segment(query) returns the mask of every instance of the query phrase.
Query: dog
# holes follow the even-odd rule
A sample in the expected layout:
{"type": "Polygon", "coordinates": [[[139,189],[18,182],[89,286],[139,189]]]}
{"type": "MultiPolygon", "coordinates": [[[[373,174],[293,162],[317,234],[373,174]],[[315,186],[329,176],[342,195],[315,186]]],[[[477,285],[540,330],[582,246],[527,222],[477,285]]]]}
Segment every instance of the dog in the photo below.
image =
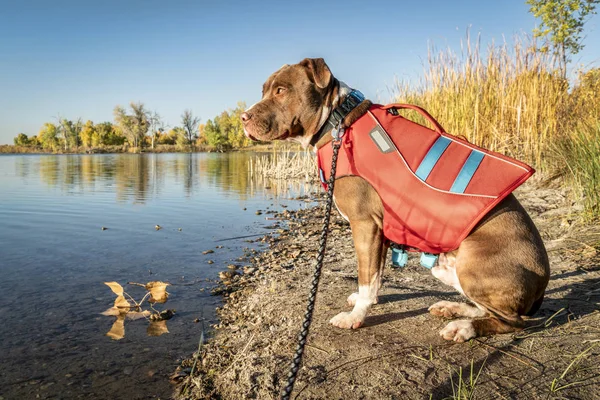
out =
{"type": "MultiPolygon", "coordinates": [[[[541,236],[530,217],[515,197],[511,193],[486,214],[455,250],[440,255],[436,266],[431,269],[433,275],[465,296],[472,304],[445,301],[440,301],[428,307],[431,315],[449,318],[464,318],[449,322],[440,332],[442,338],[460,343],[476,337],[516,331],[524,328],[524,317],[532,316],[541,306],[550,273],[549,261],[541,236]]],[[[349,87],[334,77],[322,58],[302,60],[299,64],[283,66],[269,77],[263,86],[261,100],[242,113],[241,118],[246,136],[255,141],[289,140],[298,142],[305,148],[313,145],[317,150],[330,142],[333,136],[318,134],[326,124],[332,111],[338,107],[350,93],[349,87]]],[[[355,329],[362,326],[371,306],[377,303],[389,244],[383,234],[383,222],[384,208],[379,194],[366,180],[358,176],[346,176],[335,181],[334,200],[340,214],[350,223],[358,264],[358,291],[348,297],[347,301],[353,311],[339,313],[329,321],[338,328],[355,329]]],[[[348,127],[370,108],[370,101],[363,101],[341,120],[341,127],[348,127]]]]}

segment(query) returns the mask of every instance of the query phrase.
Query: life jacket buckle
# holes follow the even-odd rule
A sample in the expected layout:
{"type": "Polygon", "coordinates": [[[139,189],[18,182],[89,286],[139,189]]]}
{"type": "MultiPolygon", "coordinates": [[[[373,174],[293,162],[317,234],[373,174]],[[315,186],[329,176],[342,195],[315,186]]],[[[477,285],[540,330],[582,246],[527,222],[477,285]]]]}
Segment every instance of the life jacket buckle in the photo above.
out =
{"type": "Polygon", "coordinates": [[[433,268],[436,264],[438,259],[438,254],[426,253],[425,252],[421,254],[420,260],[420,264],[424,267],[429,269],[433,268]]]}
{"type": "Polygon", "coordinates": [[[405,246],[394,244],[391,245],[392,251],[392,265],[395,267],[405,267],[407,263],[408,259],[408,254],[404,247],[405,246]]]}

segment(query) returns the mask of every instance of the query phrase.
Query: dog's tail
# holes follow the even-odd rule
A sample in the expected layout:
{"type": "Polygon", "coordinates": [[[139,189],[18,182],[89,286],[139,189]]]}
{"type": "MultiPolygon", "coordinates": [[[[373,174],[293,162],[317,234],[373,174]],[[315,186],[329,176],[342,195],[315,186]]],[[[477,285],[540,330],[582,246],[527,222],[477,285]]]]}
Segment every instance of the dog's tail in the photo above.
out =
{"type": "MultiPolygon", "coordinates": [[[[473,320],[473,326],[478,336],[485,336],[495,334],[508,333],[522,330],[526,324],[524,320],[518,315],[507,315],[494,309],[493,307],[486,307],[491,316],[486,318],[478,319],[473,320]]],[[[544,299],[543,293],[542,296],[536,300],[525,314],[525,316],[530,317],[534,315],[540,308],[544,299]]]]}

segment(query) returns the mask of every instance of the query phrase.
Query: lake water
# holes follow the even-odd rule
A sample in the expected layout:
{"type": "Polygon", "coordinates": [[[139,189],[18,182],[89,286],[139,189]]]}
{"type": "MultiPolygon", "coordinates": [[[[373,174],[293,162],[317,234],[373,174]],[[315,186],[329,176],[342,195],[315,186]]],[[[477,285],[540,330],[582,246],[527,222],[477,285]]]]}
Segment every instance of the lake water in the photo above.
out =
{"type": "Polygon", "coordinates": [[[257,209],[283,210],[282,206],[297,208],[306,204],[291,198],[316,188],[299,184],[292,187],[256,182],[249,178],[247,164],[251,153],[204,154],[89,155],[12,155],[0,156],[0,326],[0,399],[132,399],[169,398],[171,391],[168,378],[181,358],[191,355],[197,347],[201,331],[200,318],[214,323],[214,309],[221,300],[208,294],[217,273],[243,255],[243,247],[252,246],[240,239],[219,241],[226,238],[264,233],[273,222],[255,213],[257,209]],[[131,282],[165,281],[173,284],[167,288],[170,297],[167,303],[156,305],[157,309],[174,308],[177,314],[166,323],[169,334],[148,337],[149,322],[144,319],[124,321],[125,337],[114,341],[106,335],[116,318],[99,314],[114,304],[115,296],[106,285],[105,281],[118,281],[137,301],[144,295],[144,288],[125,284],[131,282]],[[214,249],[214,254],[201,254],[206,249],[214,249]]]}

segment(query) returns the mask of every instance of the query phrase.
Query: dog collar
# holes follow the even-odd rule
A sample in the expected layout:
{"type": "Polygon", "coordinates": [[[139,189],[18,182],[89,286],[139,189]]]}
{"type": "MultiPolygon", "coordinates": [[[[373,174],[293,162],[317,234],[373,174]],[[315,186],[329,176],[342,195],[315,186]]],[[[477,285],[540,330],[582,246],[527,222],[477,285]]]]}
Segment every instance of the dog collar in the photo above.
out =
{"type": "Polygon", "coordinates": [[[360,91],[353,89],[345,98],[343,102],[331,112],[327,120],[316,134],[312,138],[309,144],[313,146],[332,129],[338,127],[346,116],[361,103],[366,99],[360,91]]]}

